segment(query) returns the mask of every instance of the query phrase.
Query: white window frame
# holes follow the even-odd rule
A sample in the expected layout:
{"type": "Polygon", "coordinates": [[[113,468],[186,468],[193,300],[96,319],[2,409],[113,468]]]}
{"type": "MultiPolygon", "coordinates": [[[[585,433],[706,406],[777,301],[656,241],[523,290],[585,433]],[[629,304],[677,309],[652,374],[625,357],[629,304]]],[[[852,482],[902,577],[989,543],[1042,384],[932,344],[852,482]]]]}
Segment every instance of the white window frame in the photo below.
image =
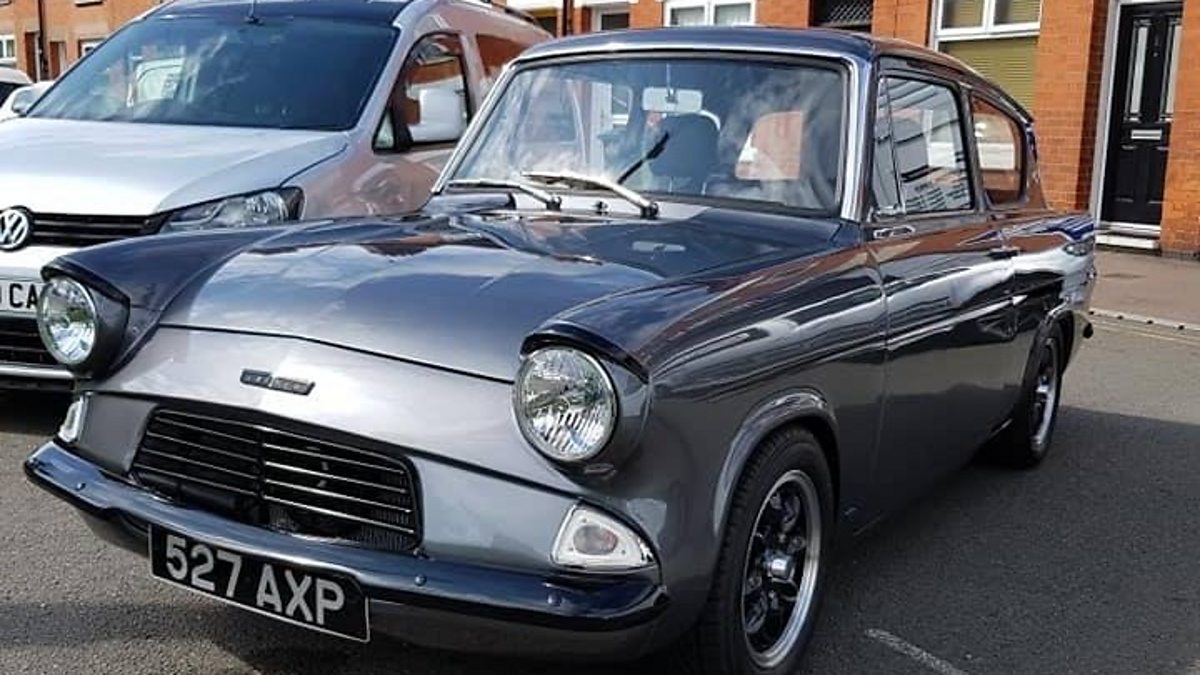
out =
{"type": "MultiPolygon", "coordinates": [[[[932,20],[932,47],[936,49],[940,43],[944,42],[973,40],[991,38],[1034,37],[1040,33],[1040,21],[1006,24],[998,24],[995,20],[998,0],[983,0],[983,16],[981,25],[955,28],[942,28],[946,0],[936,0],[932,20]]],[[[1039,13],[1039,18],[1044,8],[1045,0],[1043,0],[1043,8],[1039,13]]]]}
{"type": "Polygon", "coordinates": [[[2,34],[0,37],[0,45],[6,44],[11,46],[12,57],[0,57],[0,66],[12,67],[16,67],[17,63],[17,46],[15,34],[2,34]]]}
{"type": "Polygon", "coordinates": [[[670,23],[672,9],[704,8],[704,25],[709,26],[714,25],[716,8],[720,6],[750,4],[750,25],[757,25],[756,0],[667,0],[664,7],[667,26],[676,26],[670,23]]]}
{"type": "Polygon", "coordinates": [[[80,58],[85,56],[105,41],[106,37],[94,37],[90,38],[84,38],[79,40],[78,45],[80,58]]]}

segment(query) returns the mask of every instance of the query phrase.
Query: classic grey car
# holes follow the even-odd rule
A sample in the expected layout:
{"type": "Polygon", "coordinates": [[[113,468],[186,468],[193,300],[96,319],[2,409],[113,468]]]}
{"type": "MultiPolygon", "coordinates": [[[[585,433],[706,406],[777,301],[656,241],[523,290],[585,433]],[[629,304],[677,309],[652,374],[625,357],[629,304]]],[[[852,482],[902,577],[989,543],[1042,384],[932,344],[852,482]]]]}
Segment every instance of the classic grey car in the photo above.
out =
{"type": "Polygon", "coordinates": [[[26,462],[29,479],[80,509],[98,534],[149,556],[153,576],[284,621],[364,641],[376,630],[445,648],[628,659],[674,645],[694,669],[709,673],[787,673],[795,666],[813,629],[833,546],[869,526],[980,450],[1011,466],[1033,467],[1051,447],[1063,371],[1090,328],[1085,313],[1094,276],[1092,220],[1046,209],[1031,120],[1020,104],[954,60],[910,45],[833,32],[756,29],[675,30],[578,37],[533,48],[507,71],[447,167],[428,210],[415,216],[318,221],[292,228],[184,234],[100,246],[61,258],[47,266],[39,322],[48,348],[82,379],[62,430],[26,462]]]}

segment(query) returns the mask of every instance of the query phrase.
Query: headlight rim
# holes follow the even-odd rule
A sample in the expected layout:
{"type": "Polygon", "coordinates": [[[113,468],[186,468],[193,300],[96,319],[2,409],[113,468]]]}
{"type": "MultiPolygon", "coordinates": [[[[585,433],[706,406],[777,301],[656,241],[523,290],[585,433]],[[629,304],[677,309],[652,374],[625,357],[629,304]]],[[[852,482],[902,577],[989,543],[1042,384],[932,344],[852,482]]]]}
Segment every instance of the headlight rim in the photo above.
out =
{"type": "Polygon", "coordinates": [[[85,283],[66,275],[59,275],[49,278],[38,302],[37,313],[37,323],[40,337],[47,350],[56,361],[70,369],[80,368],[95,356],[100,346],[103,323],[99,307],[93,292],[85,283]],[[90,348],[81,358],[75,359],[68,358],[50,334],[45,317],[44,303],[52,284],[68,284],[74,286],[85,300],[92,325],[93,334],[90,348]]]}
{"type": "Polygon", "coordinates": [[[50,348],[43,334],[42,306],[40,299],[36,318],[40,339],[60,367],[68,369],[76,379],[85,380],[104,375],[120,362],[119,356],[126,345],[126,332],[129,326],[131,311],[129,300],[125,295],[102,279],[97,277],[82,269],[73,269],[59,261],[48,266],[43,272],[43,279],[47,285],[62,279],[80,285],[94,307],[97,327],[93,348],[85,359],[73,365],[59,359],[50,348]]]}
{"type": "Polygon", "coordinates": [[[512,389],[512,404],[517,423],[526,441],[542,456],[563,466],[576,467],[587,465],[601,456],[612,443],[617,434],[622,417],[622,401],[612,375],[601,360],[586,350],[572,344],[553,342],[542,344],[522,354],[521,361],[512,389]],[[604,435],[588,454],[571,457],[564,456],[546,442],[532,426],[528,416],[524,414],[523,391],[524,380],[534,356],[549,350],[559,350],[568,351],[579,357],[599,374],[603,389],[611,404],[604,435]]]}

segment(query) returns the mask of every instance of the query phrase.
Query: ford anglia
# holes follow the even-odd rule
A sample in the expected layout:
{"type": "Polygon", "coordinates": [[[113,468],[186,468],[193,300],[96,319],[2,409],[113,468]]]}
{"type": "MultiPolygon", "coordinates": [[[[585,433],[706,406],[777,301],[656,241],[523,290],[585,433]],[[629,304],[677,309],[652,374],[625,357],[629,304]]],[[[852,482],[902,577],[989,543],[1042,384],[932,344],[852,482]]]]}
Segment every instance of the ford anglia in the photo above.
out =
{"type": "Polygon", "coordinates": [[[47,265],[38,321],[46,346],[79,380],[60,433],[26,461],[28,478],[78,508],[97,534],[149,557],[148,575],[285,622],[358,640],[386,632],[420,644],[551,657],[628,658],[673,647],[692,670],[708,673],[786,673],[795,667],[813,631],[832,550],[979,453],[1022,469],[1041,463],[1051,446],[1064,372],[1090,327],[1085,315],[1094,277],[1092,220],[1049,210],[1042,192],[1032,118],[1018,102],[959,62],[911,45],[838,32],[734,28],[670,30],[584,36],[534,47],[504,73],[442,175],[423,213],[174,235],[96,246],[47,265]]]}

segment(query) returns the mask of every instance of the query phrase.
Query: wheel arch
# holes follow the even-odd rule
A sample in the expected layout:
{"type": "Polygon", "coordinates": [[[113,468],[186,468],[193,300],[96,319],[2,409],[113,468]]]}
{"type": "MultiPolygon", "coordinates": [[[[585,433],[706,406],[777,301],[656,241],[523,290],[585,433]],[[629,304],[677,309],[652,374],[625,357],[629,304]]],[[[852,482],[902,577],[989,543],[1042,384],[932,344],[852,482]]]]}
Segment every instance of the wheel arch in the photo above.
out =
{"type": "Polygon", "coordinates": [[[835,514],[840,494],[840,466],[836,417],[830,403],[822,393],[813,389],[799,389],[781,393],[757,405],[744,420],[731,444],[714,490],[712,524],[714,536],[719,538],[724,531],[735,491],[750,461],[769,438],[786,428],[799,427],[813,434],[820,445],[830,471],[834,489],[835,514]]]}

